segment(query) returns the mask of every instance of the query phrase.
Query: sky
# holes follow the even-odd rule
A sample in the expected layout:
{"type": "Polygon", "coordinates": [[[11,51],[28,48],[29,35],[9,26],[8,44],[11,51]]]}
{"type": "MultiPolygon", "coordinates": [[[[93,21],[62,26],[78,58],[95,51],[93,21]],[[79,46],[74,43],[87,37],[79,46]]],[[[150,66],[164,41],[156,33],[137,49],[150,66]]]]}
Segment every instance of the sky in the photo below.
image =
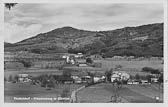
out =
{"type": "Polygon", "coordinates": [[[40,33],[44,33],[50,31],[54,29],[59,28],[66,26],[70,26],[76,28],[86,30],[97,31],[112,30],[129,26],[137,26],[146,24],[157,23],[162,23],[164,19],[163,14],[164,14],[163,10],[163,5],[161,4],[120,4],[109,4],[73,4],[65,4],[67,3],[61,4],[38,4],[26,3],[28,4],[19,3],[9,11],[6,7],[4,13],[4,21],[5,21],[4,25],[5,34],[4,38],[5,42],[15,43],[25,39],[36,35],[40,33]]]}

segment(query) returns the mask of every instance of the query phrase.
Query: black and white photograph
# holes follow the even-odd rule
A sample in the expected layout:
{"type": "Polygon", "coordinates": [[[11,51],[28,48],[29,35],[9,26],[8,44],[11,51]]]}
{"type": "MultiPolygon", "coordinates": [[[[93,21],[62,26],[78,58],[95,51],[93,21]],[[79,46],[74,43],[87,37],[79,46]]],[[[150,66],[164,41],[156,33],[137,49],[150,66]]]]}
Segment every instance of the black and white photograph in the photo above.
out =
{"type": "Polygon", "coordinates": [[[111,2],[107,3],[90,2],[86,3],[79,2],[75,3],[65,3],[67,2],[57,3],[48,2],[42,3],[37,3],[3,2],[4,10],[4,63],[4,103],[164,103],[164,76],[165,72],[164,65],[165,65],[164,54],[165,25],[164,6],[164,2],[158,3],[133,3],[119,2],[115,3],[111,2]]]}

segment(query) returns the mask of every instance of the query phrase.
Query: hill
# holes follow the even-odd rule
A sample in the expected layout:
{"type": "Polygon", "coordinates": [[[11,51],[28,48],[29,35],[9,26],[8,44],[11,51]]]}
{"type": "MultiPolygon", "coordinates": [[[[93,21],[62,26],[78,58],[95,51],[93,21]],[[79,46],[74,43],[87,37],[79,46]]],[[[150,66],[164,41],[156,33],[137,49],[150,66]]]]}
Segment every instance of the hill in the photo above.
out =
{"type": "Polygon", "coordinates": [[[5,42],[5,51],[24,51],[22,50],[28,51],[34,53],[65,53],[63,52],[75,53],[82,52],[86,54],[100,54],[104,56],[105,57],[111,57],[116,55],[123,56],[138,56],[136,57],[143,56],[163,56],[163,23],[158,23],[154,24],[151,24],[134,27],[127,27],[119,29],[106,31],[89,31],[77,29],[72,27],[68,27],[58,28],[48,32],[39,34],[35,36],[13,44],[8,46],[5,42]]]}

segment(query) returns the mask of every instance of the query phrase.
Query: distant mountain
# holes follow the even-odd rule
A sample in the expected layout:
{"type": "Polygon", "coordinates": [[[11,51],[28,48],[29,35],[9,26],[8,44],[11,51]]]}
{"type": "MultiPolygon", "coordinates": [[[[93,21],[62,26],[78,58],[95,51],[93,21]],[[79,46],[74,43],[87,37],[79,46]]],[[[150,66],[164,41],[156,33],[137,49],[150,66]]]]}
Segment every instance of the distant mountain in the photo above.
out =
{"type": "Polygon", "coordinates": [[[152,24],[144,25],[136,27],[127,27],[119,29],[106,31],[91,31],[81,30],[71,27],[66,27],[60,28],[44,33],[39,34],[35,36],[11,45],[5,45],[5,51],[19,51],[23,50],[35,53],[62,53],[66,52],[73,53],[82,52],[88,54],[101,54],[105,56],[106,57],[111,57],[116,55],[123,56],[127,55],[128,56],[163,56],[163,23],[155,23],[157,24],[152,24]]]}
{"type": "Polygon", "coordinates": [[[4,47],[12,47],[14,45],[12,43],[4,42],[4,47]]]}

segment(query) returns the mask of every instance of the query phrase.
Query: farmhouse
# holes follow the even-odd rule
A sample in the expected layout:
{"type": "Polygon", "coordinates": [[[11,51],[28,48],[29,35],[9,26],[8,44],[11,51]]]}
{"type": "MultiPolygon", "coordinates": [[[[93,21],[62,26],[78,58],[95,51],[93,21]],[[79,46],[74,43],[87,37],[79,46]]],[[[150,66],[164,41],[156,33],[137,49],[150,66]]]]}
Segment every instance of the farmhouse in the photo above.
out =
{"type": "Polygon", "coordinates": [[[131,85],[132,84],[139,84],[139,81],[135,80],[128,80],[127,84],[131,85]]]}
{"type": "Polygon", "coordinates": [[[88,66],[85,59],[77,59],[76,62],[79,67],[87,67],[88,66]]]}
{"type": "Polygon", "coordinates": [[[151,82],[156,83],[158,82],[158,78],[154,77],[152,79],[151,77],[151,82]]]}
{"type": "Polygon", "coordinates": [[[75,55],[75,58],[82,58],[84,55],[81,53],[79,53],[75,55]]]}
{"type": "Polygon", "coordinates": [[[149,80],[141,80],[141,84],[145,85],[146,84],[151,84],[147,81],[149,80]]]}
{"type": "Polygon", "coordinates": [[[122,80],[128,80],[130,77],[130,75],[124,71],[114,71],[111,77],[111,82],[114,82],[115,80],[119,80],[117,81],[122,80]]]}
{"type": "Polygon", "coordinates": [[[102,56],[98,54],[94,54],[96,55],[91,55],[90,58],[94,60],[98,60],[102,59],[102,56]]]}
{"type": "Polygon", "coordinates": [[[30,75],[26,74],[18,74],[18,81],[21,82],[27,82],[32,81],[27,77],[30,75]]]}
{"type": "Polygon", "coordinates": [[[101,82],[105,81],[106,77],[103,75],[98,73],[97,72],[93,78],[94,83],[99,82],[101,82]]]}

